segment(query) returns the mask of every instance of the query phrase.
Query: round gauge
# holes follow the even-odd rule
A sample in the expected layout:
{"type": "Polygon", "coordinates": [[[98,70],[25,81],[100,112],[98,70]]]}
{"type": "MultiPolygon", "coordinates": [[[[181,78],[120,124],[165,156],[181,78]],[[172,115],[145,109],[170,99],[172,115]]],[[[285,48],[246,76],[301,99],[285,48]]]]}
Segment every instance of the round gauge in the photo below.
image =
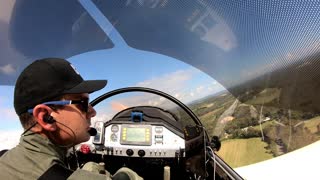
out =
{"type": "Polygon", "coordinates": [[[117,135],[113,133],[112,135],[111,133],[111,137],[110,137],[112,142],[116,142],[117,140],[117,135]]]}
{"type": "Polygon", "coordinates": [[[112,125],[111,130],[113,132],[118,132],[119,130],[119,126],[117,125],[112,125]]]}

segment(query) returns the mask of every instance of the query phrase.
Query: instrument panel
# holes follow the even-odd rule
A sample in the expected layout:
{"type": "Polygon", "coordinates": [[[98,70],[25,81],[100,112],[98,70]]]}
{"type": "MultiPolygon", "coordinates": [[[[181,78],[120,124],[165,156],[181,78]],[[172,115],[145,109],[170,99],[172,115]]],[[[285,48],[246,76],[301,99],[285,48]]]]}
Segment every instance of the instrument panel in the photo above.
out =
{"type": "MultiPolygon", "coordinates": [[[[160,125],[142,124],[109,124],[104,130],[104,142],[105,150],[104,154],[115,156],[138,157],[167,158],[185,157],[185,140],[171,131],[165,127],[160,125]]],[[[98,136],[101,137],[101,135],[98,131],[98,136]]]]}

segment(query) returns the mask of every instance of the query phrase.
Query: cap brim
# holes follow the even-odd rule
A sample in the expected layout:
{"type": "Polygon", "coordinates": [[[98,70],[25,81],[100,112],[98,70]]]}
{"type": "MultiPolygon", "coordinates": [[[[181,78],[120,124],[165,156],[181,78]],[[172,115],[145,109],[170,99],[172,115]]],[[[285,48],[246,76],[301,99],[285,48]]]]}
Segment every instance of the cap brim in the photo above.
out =
{"type": "Polygon", "coordinates": [[[84,81],[71,89],[63,91],[64,94],[68,94],[87,93],[91,93],[95,91],[99,90],[105,87],[107,83],[107,80],[86,80],[88,81],[84,81]]]}

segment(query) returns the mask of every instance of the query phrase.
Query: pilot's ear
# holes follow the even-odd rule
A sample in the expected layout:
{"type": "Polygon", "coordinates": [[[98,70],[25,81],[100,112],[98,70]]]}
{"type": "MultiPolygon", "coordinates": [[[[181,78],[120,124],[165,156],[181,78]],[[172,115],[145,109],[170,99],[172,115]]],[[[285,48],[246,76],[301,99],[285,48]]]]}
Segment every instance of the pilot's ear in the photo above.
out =
{"type": "Polygon", "coordinates": [[[54,111],[51,108],[43,104],[38,104],[40,105],[36,105],[33,110],[33,115],[35,119],[42,128],[47,131],[55,131],[57,128],[56,123],[50,123],[46,122],[45,118],[49,116],[54,111]]]}

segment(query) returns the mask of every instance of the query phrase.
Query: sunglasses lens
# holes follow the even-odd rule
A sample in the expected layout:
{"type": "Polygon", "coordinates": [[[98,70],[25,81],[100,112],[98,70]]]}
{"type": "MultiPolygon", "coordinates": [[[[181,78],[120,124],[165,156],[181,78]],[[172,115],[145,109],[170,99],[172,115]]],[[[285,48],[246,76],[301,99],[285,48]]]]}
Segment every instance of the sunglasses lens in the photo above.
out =
{"type": "Polygon", "coordinates": [[[86,112],[88,112],[89,104],[88,100],[89,102],[88,98],[87,100],[85,100],[83,105],[85,113],[86,112]]]}
{"type": "Polygon", "coordinates": [[[89,104],[89,99],[84,99],[80,100],[72,100],[72,104],[77,104],[79,109],[84,112],[86,113],[88,112],[89,104]]]}
{"type": "Polygon", "coordinates": [[[84,112],[88,112],[89,100],[87,99],[83,100],[81,100],[81,105],[84,112]]]}

